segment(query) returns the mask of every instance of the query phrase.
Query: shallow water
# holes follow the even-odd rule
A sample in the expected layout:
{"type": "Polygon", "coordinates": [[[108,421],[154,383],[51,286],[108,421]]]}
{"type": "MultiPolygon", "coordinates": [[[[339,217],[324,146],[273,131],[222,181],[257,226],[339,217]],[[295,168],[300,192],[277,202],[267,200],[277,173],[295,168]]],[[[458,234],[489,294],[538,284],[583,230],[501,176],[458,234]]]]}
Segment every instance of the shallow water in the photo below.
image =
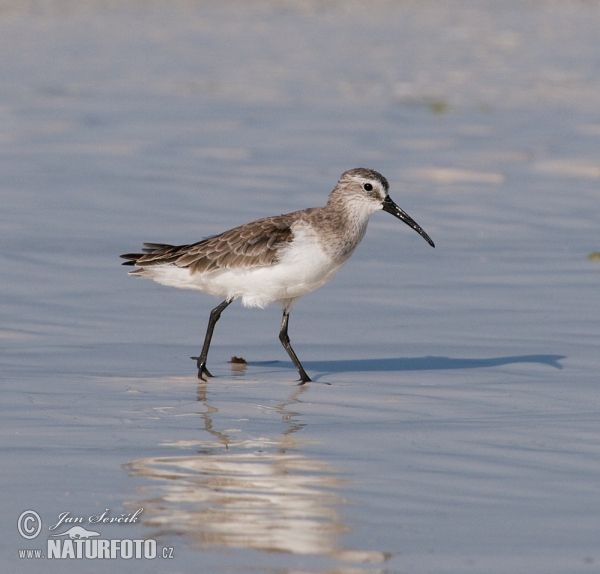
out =
{"type": "Polygon", "coordinates": [[[478,572],[592,572],[598,569],[600,447],[598,409],[599,265],[586,256],[599,249],[600,143],[599,2],[377,2],[368,8],[357,2],[81,2],[40,0],[36,2],[0,1],[0,170],[0,222],[3,318],[0,328],[3,530],[1,563],[12,572],[126,571],[315,573],[478,572]],[[191,242],[257,217],[322,204],[342,171],[361,165],[377,169],[390,179],[391,195],[435,240],[436,250],[387,214],[375,214],[362,245],[336,279],[297,304],[289,320],[292,343],[314,383],[299,388],[296,372],[277,338],[281,311],[228,308],[217,327],[208,365],[217,378],[199,385],[190,356],[197,354],[214,299],[128,278],[117,255],[137,249],[142,241],[191,242]],[[45,549],[62,512],[74,517],[133,514],[142,507],[139,523],[82,524],[107,539],[151,539],[173,551],[173,559],[18,559],[18,549],[45,549]],[[30,508],[42,517],[43,529],[37,539],[24,540],[17,531],[17,517],[30,508]],[[249,361],[242,372],[227,363],[235,354],[249,361]]]}

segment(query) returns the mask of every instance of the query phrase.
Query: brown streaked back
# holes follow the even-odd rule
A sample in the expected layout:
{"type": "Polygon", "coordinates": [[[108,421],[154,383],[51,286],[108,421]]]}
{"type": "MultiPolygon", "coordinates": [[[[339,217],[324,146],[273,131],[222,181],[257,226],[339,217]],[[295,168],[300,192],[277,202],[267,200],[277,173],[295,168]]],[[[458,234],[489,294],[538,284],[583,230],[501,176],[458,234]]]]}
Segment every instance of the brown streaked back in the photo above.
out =
{"type": "MultiPolygon", "coordinates": [[[[291,226],[293,222],[298,220],[298,212],[260,219],[237,227],[218,235],[193,244],[180,246],[152,243],[145,243],[141,254],[125,254],[120,257],[131,260],[122,264],[136,266],[140,268],[157,265],[172,264],[182,268],[189,268],[191,273],[201,273],[230,268],[246,268],[271,265],[277,262],[280,248],[291,241],[293,237],[291,226]]],[[[143,272],[142,268],[131,273],[143,272]]]]}

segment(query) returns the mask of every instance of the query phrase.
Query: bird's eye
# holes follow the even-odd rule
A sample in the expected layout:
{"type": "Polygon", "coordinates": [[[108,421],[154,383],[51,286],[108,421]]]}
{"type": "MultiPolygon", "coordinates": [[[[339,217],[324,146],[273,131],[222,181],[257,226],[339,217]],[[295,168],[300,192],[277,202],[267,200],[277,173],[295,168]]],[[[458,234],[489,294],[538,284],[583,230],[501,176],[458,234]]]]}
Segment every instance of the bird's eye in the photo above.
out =
{"type": "Polygon", "coordinates": [[[372,184],[368,183],[366,183],[363,185],[363,189],[366,191],[372,191],[373,189],[373,188],[372,184]]]}

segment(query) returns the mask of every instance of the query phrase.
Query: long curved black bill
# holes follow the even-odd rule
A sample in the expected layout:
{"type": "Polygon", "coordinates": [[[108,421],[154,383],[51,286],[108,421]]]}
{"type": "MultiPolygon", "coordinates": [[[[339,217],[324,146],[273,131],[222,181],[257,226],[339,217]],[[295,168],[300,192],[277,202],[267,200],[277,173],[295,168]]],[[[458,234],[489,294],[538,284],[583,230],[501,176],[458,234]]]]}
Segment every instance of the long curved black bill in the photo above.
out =
{"type": "Polygon", "coordinates": [[[435,247],[434,243],[424,230],[404,211],[387,195],[383,203],[383,210],[391,214],[406,223],[410,227],[416,231],[433,247],[435,247]]]}

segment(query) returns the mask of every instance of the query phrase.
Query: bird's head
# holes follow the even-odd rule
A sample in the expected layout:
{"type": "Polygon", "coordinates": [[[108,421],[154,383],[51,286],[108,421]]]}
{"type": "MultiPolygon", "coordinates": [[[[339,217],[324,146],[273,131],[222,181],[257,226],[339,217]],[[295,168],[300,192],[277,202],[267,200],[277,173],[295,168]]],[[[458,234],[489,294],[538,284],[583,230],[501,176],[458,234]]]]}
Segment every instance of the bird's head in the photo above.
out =
{"type": "Polygon", "coordinates": [[[376,171],[364,168],[354,168],[343,173],[331,195],[329,201],[341,202],[363,212],[367,217],[380,210],[384,210],[401,220],[420,234],[431,246],[435,247],[434,243],[424,230],[404,211],[391,199],[388,192],[389,186],[387,179],[376,171]]]}

